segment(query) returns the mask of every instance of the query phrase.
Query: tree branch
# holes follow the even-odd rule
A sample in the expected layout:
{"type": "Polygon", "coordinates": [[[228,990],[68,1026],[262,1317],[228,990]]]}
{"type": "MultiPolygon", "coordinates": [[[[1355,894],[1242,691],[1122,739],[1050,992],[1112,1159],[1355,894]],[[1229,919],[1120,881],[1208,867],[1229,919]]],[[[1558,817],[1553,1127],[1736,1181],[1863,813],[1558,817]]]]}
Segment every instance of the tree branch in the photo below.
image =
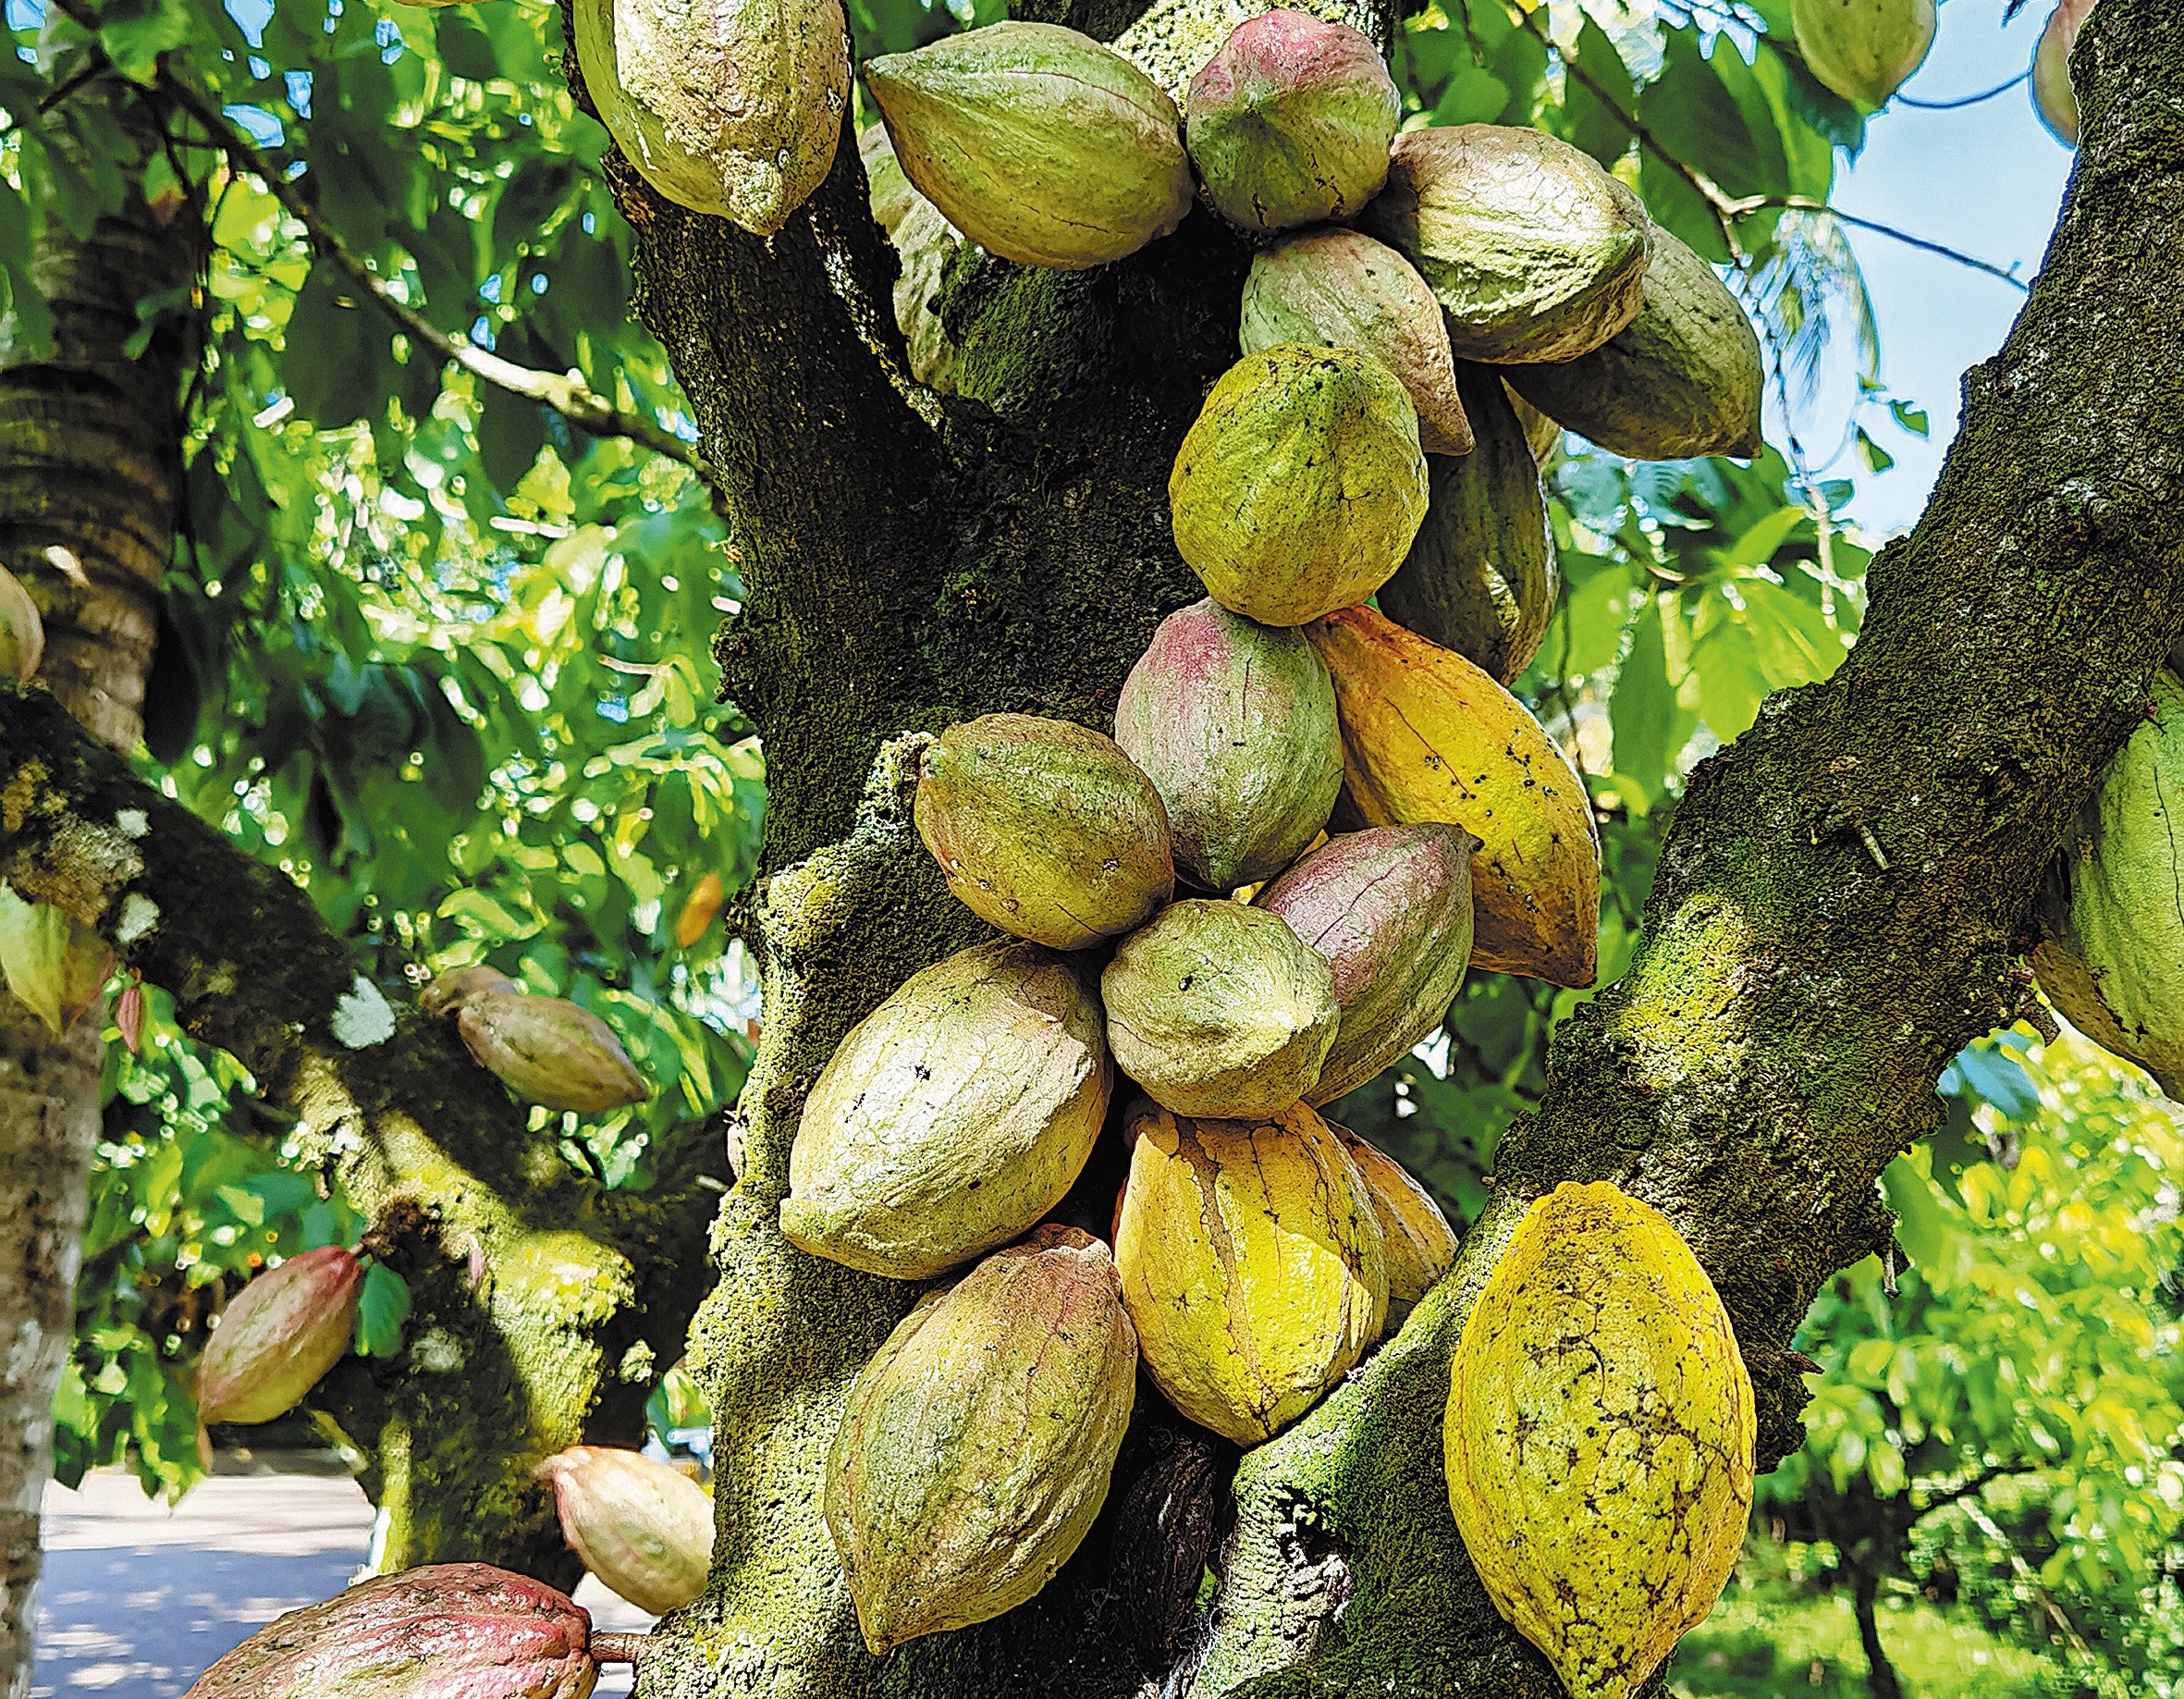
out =
{"type": "Polygon", "coordinates": [[[2034,1462],[2019,1460],[1993,1466],[1982,1471],[1969,1479],[1929,1499],[1927,1503],[1919,1507],[1910,1525],[1965,1499],[1978,1495],[1997,1479],[2036,1471],[2039,1466],[2034,1462]]]}
{"type": "Polygon", "coordinates": [[[211,145],[226,154],[234,166],[259,179],[282,206],[303,225],[311,243],[322,256],[349,277],[412,339],[488,384],[561,413],[575,428],[597,437],[625,437],[652,451],[682,462],[709,481],[712,474],[694,447],[640,414],[622,412],[591,388],[578,372],[557,375],[523,366],[443,331],[393,293],[389,284],[359,257],[281,169],[181,79],[163,65],[157,75],[157,87],[205,131],[211,145]]]}

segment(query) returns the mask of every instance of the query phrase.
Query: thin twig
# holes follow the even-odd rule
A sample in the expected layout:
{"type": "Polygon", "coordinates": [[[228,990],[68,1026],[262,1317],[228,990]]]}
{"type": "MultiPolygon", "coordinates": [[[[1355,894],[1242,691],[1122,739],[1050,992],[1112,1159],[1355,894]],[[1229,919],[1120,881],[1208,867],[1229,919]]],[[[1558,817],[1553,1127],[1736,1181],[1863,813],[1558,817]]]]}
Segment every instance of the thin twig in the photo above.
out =
{"type": "Polygon", "coordinates": [[[287,211],[302,224],[318,252],[351,279],[413,339],[481,379],[509,393],[553,409],[577,428],[597,437],[622,437],[688,466],[710,482],[707,471],[693,447],[642,415],[622,412],[592,389],[579,374],[557,375],[521,365],[441,330],[392,293],[389,285],[359,257],[277,166],[189,87],[163,68],[158,74],[159,86],[202,128],[232,163],[261,179],[287,211]]]}
{"type": "Polygon", "coordinates": [[[1937,111],[1957,110],[1986,102],[2018,87],[2031,77],[2031,68],[2006,82],[1981,92],[1948,100],[1930,101],[1898,92],[1894,98],[1896,104],[1923,110],[1937,111]]]}
{"type": "Polygon", "coordinates": [[[1999,279],[2029,294],[2030,285],[2009,269],[1884,223],[1847,213],[1827,203],[1802,196],[1751,196],[1727,203],[1728,215],[1739,218],[1758,210],[1776,208],[1826,215],[1853,227],[1877,233],[1907,245],[1940,256],[1999,279]]]}

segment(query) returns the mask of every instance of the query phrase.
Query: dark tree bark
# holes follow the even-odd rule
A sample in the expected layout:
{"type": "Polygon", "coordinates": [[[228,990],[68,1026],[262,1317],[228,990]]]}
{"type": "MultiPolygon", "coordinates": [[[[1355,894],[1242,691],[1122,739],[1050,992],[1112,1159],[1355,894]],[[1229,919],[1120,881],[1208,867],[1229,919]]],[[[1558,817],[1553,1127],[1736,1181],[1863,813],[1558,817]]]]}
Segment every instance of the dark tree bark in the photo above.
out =
{"type": "Polygon", "coordinates": [[[1877,1601],[1881,1577],[1873,1569],[1854,1566],[1853,1603],[1862,1649],[1868,1661],[1868,1684],[1872,1699],[1905,1699],[1904,1690],[1897,1674],[1882,1644],[1878,1625],[1877,1601]]]}

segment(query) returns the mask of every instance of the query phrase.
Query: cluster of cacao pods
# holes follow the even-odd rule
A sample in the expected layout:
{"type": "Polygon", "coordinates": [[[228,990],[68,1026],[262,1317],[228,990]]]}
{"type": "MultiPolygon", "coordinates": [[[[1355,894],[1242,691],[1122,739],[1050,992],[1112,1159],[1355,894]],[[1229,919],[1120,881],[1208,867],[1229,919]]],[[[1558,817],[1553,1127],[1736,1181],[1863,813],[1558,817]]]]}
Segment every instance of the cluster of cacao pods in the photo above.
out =
{"type": "Polygon", "coordinates": [[[491,968],[481,966],[447,970],[435,978],[419,997],[423,1014],[453,1020],[471,1056],[521,1097],[556,1111],[596,1114],[645,1100],[649,1087],[610,1027],[598,1016],[568,1000],[527,995],[511,979],[491,968]]]}

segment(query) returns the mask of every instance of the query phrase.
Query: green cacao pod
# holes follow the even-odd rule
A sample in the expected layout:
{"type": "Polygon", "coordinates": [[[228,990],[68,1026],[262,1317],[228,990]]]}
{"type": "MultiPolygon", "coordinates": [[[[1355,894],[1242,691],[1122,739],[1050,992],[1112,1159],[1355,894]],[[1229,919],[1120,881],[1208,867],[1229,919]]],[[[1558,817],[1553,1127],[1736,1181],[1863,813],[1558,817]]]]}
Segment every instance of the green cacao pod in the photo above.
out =
{"type": "Polygon", "coordinates": [[[1361,217],[1364,228],[1410,258],[1447,313],[1452,346],[1457,358],[1491,362],[1564,361],[1590,351],[1626,328],[1639,310],[1651,226],[1638,199],[1579,149],[1534,129],[1469,124],[1416,129],[1397,137],[1387,186],[1361,217]]]}
{"type": "Polygon", "coordinates": [[[1938,28],[1936,0],[1792,0],[1791,16],[1795,42],[1807,67],[1822,84],[1844,98],[1872,108],[1883,105],[1925,61],[1938,28]]]}
{"type": "Polygon", "coordinates": [[[1337,1037],[1305,1100],[1316,1105],[1331,1102],[1397,1062],[1440,1026],[1462,984],[1474,936],[1471,860],[1480,843],[1469,831],[1444,824],[1386,827],[1336,835],[1258,893],[1253,905],[1279,917],[1329,965],[1340,1016],[1337,1037]]]}
{"type": "Polygon", "coordinates": [[[1116,1252],[1123,1295],[1147,1370],[1164,1395],[1185,1417],[1243,1445],[1258,1444],[1301,1417],[1350,1370],[1383,1328],[1387,1306],[1385,1251],[1379,1221],[1358,1169],[1327,1123],[1302,1103],[1263,1121],[1222,1121],[1173,1115],[1147,1103],[1130,1117],[1131,1163],[1116,1222],[1116,1252]]]}
{"type": "Polygon", "coordinates": [[[896,320],[906,342],[912,375],[919,383],[951,393],[957,351],[933,304],[943,277],[962,245],[962,237],[937,208],[912,186],[897,160],[883,125],[874,124],[859,138],[874,216],[887,233],[898,254],[899,269],[892,293],[896,320]]]}
{"type": "Polygon", "coordinates": [[[1133,1408],[1137,1348],[1108,1248],[1075,1228],[1051,1226],[986,1259],[953,1287],[922,1299],[853,1382],[828,1459],[824,1510],[868,1645],[876,1655],[922,1635],[988,1620],[1032,1598],[1074,1552],[1098,1515],[1133,1408]]]}
{"type": "Polygon", "coordinates": [[[1172,230],[1191,208],[1193,188],[1174,101],[1145,74],[1109,48],[1081,33],[1054,24],[1012,20],[942,38],[922,48],[867,61],[863,70],[907,178],[955,227],[991,253],[1024,264],[1079,270],[1121,259],[1172,230]]]}
{"type": "Polygon", "coordinates": [[[1640,1690],[1685,1631],[1705,1619],[1734,1570],[1751,1511],[1755,1434],[1754,1397],[1728,1313],[1696,1258],[1660,1213],[1605,1183],[1561,1185],[1526,1213],[1466,1319],[1454,1363],[1444,1431],[1446,1473],[1454,1518],[1486,1591],[1503,1615],[1551,1661],[1573,1699],[1621,1699],[1640,1690]]]}
{"type": "Polygon", "coordinates": [[[1385,179],[1400,113],[1400,95],[1375,45],[1357,30],[1299,11],[1276,9],[1244,21],[1191,81],[1185,104],[1185,144],[1214,206],[1230,222],[1248,231],[1275,230],[1350,216],[1378,191],[1385,179]]]}
{"type": "Polygon", "coordinates": [[[2037,43],[2031,68],[2031,94],[2040,118],[2055,136],[2074,149],[2080,140],[2080,110],[2071,78],[2069,60],[2078,36],[2092,7],[2093,0],[2062,0],[2049,18],[2037,43]]]}
{"type": "Polygon", "coordinates": [[[1354,349],[1281,344],[1243,358],[1216,383],[1180,449],[1169,484],[1175,546],[1217,602],[1266,625],[1296,626],[1371,597],[1402,562],[1427,509],[1427,482],[1415,410],[1400,379],[1380,362],[1354,349]]]}
{"type": "Polygon", "coordinates": [[[571,36],[584,83],[599,116],[630,163],[659,194],[690,210],[718,215],[758,235],[777,231],[825,179],[833,161],[850,93],[850,43],[840,0],[741,0],[724,6],[686,0],[574,0],[571,36]]]}
{"type": "Polygon", "coordinates": [[[1541,412],[1613,453],[1638,460],[1669,460],[1718,455],[1751,460],[1763,450],[1760,424],[1765,375],[1760,342],[1744,311],[1707,262],[1666,230],[1655,229],[1640,312],[1628,327],[1601,347],[1571,362],[1501,367],[1509,385],[1541,412]]]}
{"type": "Polygon", "coordinates": [[[1504,382],[1503,392],[1515,412],[1536,463],[1542,472],[1561,446],[1563,429],[1557,422],[1542,413],[1504,382]]]}
{"type": "Polygon", "coordinates": [[[1277,1114],[1313,1090],[1336,1034],[1339,1015],[1329,966],[1276,914],[1225,899],[1188,899],[1163,909],[1151,924],[1127,938],[1101,976],[1110,1044],[1118,1066],[1163,1106],[1184,1114],[1240,1119],[1277,1114]]]}
{"type": "Polygon", "coordinates": [[[1534,449],[1495,370],[1465,364],[1458,373],[1459,391],[1477,439],[1472,452],[1460,458],[1440,457],[1429,463],[1429,510],[1405,561],[1378,595],[1380,609],[1405,628],[1463,656],[1506,685],[1523,672],[1542,642],[1559,594],[1559,570],[1534,449]]]}
{"type": "Polygon", "coordinates": [[[2184,795],[2184,678],[2166,670],[2154,680],[2153,717],[2137,729],[2108,767],[2074,834],[2043,879],[2036,910],[2041,940],[2031,960],[2047,999],[2081,1031],[2117,1055],[2145,1067],[2167,1095],[2184,1102],[2184,917],[2174,894],[2184,875],[2184,819],[2177,800],[2184,795]]]}
{"type": "Polygon", "coordinates": [[[579,1445],[563,1450],[538,1466],[535,1475],[551,1485],[564,1538],[594,1575],[620,1597],[656,1616],[693,1603],[705,1590],[713,1542],[713,1508],[710,1495],[682,1471],[630,1449],[579,1445]]]}
{"type": "Polygon", "coordinates": [[[325,1602],[285,1613],[218,1660],[190,1689],[184,1699],[585,1699],[596,1681],[588,1613],[545,1582],[478,1562],[427,1566],[365,1581],[325,1602]]]}
{"type": "Polygon", "coordinates": [[[0,566],[0,672],[16,678],[18,683],[28,683],[41,665],[44,642],[42,617],[25,585],[12,572],[0,566]]]}
{"type": "Polygon", "coordinates": [[[566,1000],[489,991],[465,999],[456,1015],[458,1031],[473,1058],[521,1097],[555,1110],[594,1114],[644,1101],[650,1090],[610,1027],[595,1014],[566,1000]]]}
{"type": "Polygon", "coordinates": [[[913,811],[917,831],[959,900],[996,928],[1061,950],[1081,949],[1139,925],[1172,895],[1174,877],[1169,822],[1156,788],[1111,739],[1071,722],[1019,714],[996,714],[948,728],[925,752],[913,811]]]}
{"type": "Polygon", "coordinates": [[[1117,702],[1117,742],[1159,791],[1171,825],[1176,863],[1204,890],[1223,893],[1265,880],[1287,866],[1317,835],[1331,812],[1343,780],[1332,683],[1308,641],[1296,630],[1262,626],[1208,598],[1167,617],[1124,683],[1117,702]]]}
{"type": "Polygon", "coordinates": [[[1382,1232],[1389,1294],[1386,1334],[1394,1335],[1414,1308],[1453,1266],[1459,1246],[1457,1237],[1435,1200],[1401,1163],[1342,1127],[1330,1122],[1364,1179],[1382,1232]]]}
{"type": "Polygon", "coordinates": [[[1355,230],[1331,228],[1290,237],[1256,254],[1245,286],[1239,341],[1245,355],[1282,343],[1326,344],[1356,348],[1377,358],[1402,380],[1417,412],[1421,449],[1429,454],[1468,454],[1474,440],[1456,388],[1456,374],[1443,313],[1423,279],[1399,252],[1355,230]]]}
{"type": "Polygon", "coordinates": [[[810,1253],[897,1279],[925,1279],[1024,1233],[1060,1201],[1085,1165],[1106,1115],[1112,1078],[1098,1001],[1074,965],[1037,946],[1003,940],[958,953],[912,977],[842,1040],[807,1098],[790,1160],[790,1193],[779,1208],[784,1237],[810,1253]]]}
{"type": "Polygon", "coordinates": [[[203,1423],[261,1424],[291,1411],[350,1348],[364,1273],[363,1265],[346,1249],[331,1246],[304,1252],[254,1276],[225,1309],[200,1360],[197,1389],[198,1414],[203,1423]]]}

